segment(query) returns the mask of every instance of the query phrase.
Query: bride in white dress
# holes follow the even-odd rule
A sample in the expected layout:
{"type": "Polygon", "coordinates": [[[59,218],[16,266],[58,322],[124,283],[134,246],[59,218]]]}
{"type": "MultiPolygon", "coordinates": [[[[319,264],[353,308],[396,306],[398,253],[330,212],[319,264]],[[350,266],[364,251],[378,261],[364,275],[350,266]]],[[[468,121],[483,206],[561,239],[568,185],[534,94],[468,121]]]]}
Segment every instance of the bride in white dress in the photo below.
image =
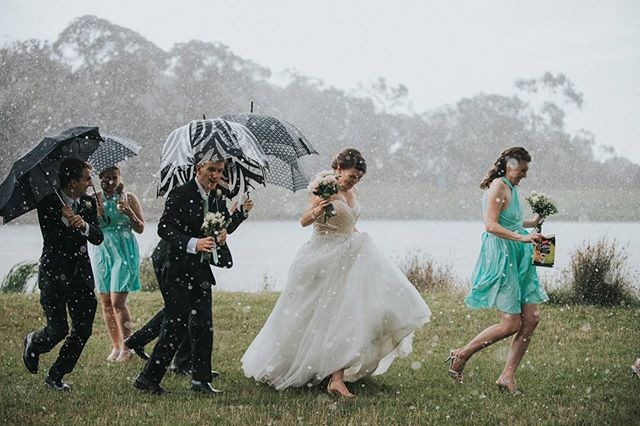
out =
{"type": "Polygon", "coordinates": [[[242,358],[242,368],[246,376],[269,384],[278,390],[316,384],[330,376],[327,391],[332,394],[353,398],[345,384],[369,375],[383,374],[397,356],[407,356],[411,351],[414,331],[429,321],[431,312],[419,293],[392,261],[375,246],[368,234],[357,232],[356,225],[360,212],[360,207],[354,187],[366,172],[366,164],[359,151],[348,148],[339,154],[331,166],[339,176],[338,180],[341,190],[329,201],[313,196],[301,219],[302,226],[314,225],[312,237],[298,252],[290,268],[286,287],[280,296],[265,324],[242,358]],[[323,210],[331,202],[335,215],[324,221],[323,210]]]}

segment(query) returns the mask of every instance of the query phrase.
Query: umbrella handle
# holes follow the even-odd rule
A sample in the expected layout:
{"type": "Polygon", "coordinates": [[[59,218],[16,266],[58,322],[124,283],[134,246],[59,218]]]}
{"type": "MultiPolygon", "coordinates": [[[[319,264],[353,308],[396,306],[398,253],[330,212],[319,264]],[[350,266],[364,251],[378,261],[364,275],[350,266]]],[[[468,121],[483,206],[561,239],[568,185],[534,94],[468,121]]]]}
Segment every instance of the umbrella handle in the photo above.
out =
{"type": "Polygon", "coordinates": [[[54,185],[49,179],[49,178],[41,166],[39,162],[37,166],[41,172],[45,179],[50,185],[54,191],[62,205],[63,205],[64,207],[65,203],[62,197],[57,190],[54,185]]]}
{"type": "MultiPolygon", "coordinates": [[[[104,213],[104,207],[100,197],[98,197],[98,194],[92,180],[90,185],[93,190],[97,205],[102,209],[104,213]]],[[[102,217],[105,222],[107,221],[107,219],[105,215],[103,213],[102,217]]]]}

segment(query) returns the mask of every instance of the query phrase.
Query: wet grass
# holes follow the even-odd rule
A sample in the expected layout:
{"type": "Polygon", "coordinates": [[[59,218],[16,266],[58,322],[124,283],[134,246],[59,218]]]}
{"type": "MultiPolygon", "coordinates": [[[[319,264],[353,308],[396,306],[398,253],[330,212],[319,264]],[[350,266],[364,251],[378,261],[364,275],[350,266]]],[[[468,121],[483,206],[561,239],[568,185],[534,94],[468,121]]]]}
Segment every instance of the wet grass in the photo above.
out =
{"type": "MultiPolygon", "coordinates": [[[[488,311],[470,311],[465,308],[460,293],[429,292],[425,296],[433,312],[432,322],[416,334],[413,354],[408,358],[397,361],[385,375],[369,378],[350,386],[358,396],[355,401],[333,401],[320,388],[294,389],[279,393],[244,377],[238,361],[263,323],[277,298],[276,294],[215,293],[214,298],[215,342],[214,367],[223,373],[215,384],[226,392],[215,398],[200,397],[189,392],[186,378],[169,373],[162,385],[172,392],[162,398],[140,393],[130,385],[143,365],[137,358],[127,364],[108,364],[104,360],[110,349],[100,312],[96,317],[94,332],[75,371],[66,378],[73,388],[69,394],[56,394],[43,385],[44,375],[59,347],[41,357],[41,372],[36,376],[27,373],[21,362],[22,339],[25,333],[44,324],[37,295],[11,294],[0,295],[0,424],[35,424],[235,424],[359,424],[630,424],[640,419],[640,380],[629,377],[629,367],[640,351],[640,309],[632,307],[601,308],[578,306],[545,306],[540,324],[517,378],[526,395],[515,397],[499,393],[494,384],[507,354],[508,342],[496,344],[474,357],[466,367],[466,385],[457,386],[447,377],[444,359],[449,349],[459,346],[496,319],[496,313],[488,311]]],[[[130,306],[138,325],[152,315],[161,305],[160,293],[132,294],[130,306]]]]}

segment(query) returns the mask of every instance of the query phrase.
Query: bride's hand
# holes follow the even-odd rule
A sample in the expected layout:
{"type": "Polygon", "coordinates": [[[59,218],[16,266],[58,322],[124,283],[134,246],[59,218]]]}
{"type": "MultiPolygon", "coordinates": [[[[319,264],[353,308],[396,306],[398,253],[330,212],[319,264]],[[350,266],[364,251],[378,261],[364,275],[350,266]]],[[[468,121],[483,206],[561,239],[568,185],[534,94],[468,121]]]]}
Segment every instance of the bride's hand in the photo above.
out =
{"type": "Polygon", "coordinates": [[[311,209],[313,218],[317,218],[322,213],[326,206],[327,206],[331,204],[331,200],[330,199],[326,199],[320,198],[318,202],[317,201],[312,209],[311,209]]]}

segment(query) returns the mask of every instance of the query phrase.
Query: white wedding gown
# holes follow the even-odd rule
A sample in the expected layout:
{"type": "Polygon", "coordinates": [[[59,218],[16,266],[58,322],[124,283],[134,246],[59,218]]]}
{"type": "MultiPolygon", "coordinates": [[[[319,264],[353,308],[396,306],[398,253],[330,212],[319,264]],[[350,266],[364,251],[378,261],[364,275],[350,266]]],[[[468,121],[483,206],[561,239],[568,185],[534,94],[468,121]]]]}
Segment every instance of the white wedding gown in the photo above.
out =
{"type": "Polygon", "coordinates": [[[287,284],[265,324],[242,358],[242,368],[246,376],[269,384],[278,390],[316,384],[334,372],[344,368],[344,381],[354,381],[366,376],[384,373],[396,357],[407,356],[411,351],[414,331],[429,321],[431,312],[419,293],[394,263],[377,248],[367,234],[354,232],[360,209],[357,201],[353,209],[341,200],[335,200],[333,204],[336,215],[323,222],[322,215],[316,221],[311,239],[301,247],[289,271],[287,284]]]}

